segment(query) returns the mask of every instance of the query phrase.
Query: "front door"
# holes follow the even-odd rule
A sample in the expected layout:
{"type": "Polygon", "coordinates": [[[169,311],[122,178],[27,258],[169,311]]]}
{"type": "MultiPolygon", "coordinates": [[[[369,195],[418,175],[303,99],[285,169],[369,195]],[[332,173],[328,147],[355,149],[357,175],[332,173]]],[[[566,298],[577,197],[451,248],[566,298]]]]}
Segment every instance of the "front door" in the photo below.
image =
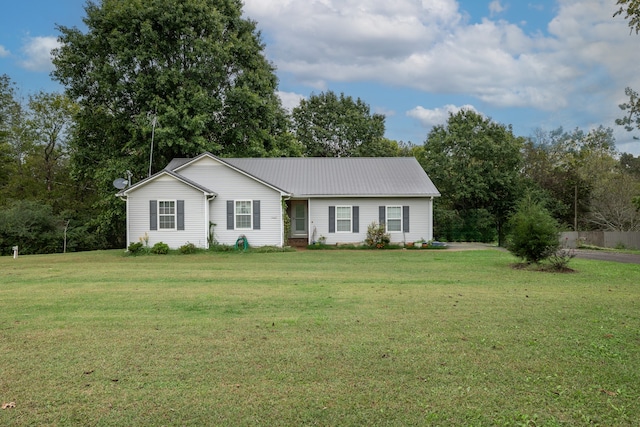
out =
{"type": "Polygon", "coordinates": [[[307,200],[291,200],[291,238],[302,237],[308,237],[308,231],[307,226],[308,222],[307,213],[307,200]]]}

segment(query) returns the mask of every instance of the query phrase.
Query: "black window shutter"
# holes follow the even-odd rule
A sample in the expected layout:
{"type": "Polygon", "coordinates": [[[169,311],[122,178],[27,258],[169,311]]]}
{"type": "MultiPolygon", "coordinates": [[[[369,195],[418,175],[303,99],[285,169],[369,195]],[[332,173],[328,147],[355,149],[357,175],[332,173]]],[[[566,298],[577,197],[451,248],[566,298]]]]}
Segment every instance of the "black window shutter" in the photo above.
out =
{"type": "Polygon", "coordinates": [[[157,230],[157,200],[151,200],[150,203],[150,230],[157,230]]]}
{"type": "Polygon", "coordinates": [[[408,232],[410,231],[409,222],[409,206],[403,206],[403,232],[408,232]]]}
{"type": "Polygon", "coordinates": [[[235,228],[234,225],[234,201],[232,200],[227,200],[227,230],[232,230],[235,228]]]}
{"type": "Polygon", "coordinates": [[[256,230],[260,230],[260,200],[254,200],[253,203],[253,229],[256,230]]]}
{"type": "Polygon", "coordinates": [[[184,200],[177,200],[177,230],[184,230],[185,228],[184,220],[185,220],[184,204],[184,200]]]}
{"type": "Polygon", "coordinates": [[[386,207],[384,206],[379,206],[379,225],[386,225],[386,207]]]}
{"type": "Polygon", "coordinates": [[[335,206],[329,206],[329,233],[335,233],[335,206]]]}
{"type": "Polygon", "coordinates": [[[353,206],[352,209],[352,232],[355,233],[359,233],[359,206],[353,206]]]}

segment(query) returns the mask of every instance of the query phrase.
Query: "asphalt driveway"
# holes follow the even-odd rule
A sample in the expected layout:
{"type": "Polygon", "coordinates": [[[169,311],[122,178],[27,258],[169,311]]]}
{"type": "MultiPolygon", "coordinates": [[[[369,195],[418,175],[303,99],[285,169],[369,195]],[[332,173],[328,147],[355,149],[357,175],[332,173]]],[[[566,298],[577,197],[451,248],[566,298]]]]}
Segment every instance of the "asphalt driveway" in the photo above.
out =
{"type": "MultiPolygon", "coordinates": [[[[626,263],[640,264],[640,254],[617,253],[604,251],[600,251],[576,249],[576,258],[599,260],[626,263]]],[[[504,248],[500,248],[494,245],[479,243],[448,243],[448,250],[468,250],[491,249],[505,250],[504,248]]]]}
{"type": "Polygon", "coordinates": [[[640,254],[615,253],[603,251],[595,251],[578,249],[576,252],[576,257],[578,258],[598,260],[610,261],[624,263],[629,263],[640,264],[640,254]]]}

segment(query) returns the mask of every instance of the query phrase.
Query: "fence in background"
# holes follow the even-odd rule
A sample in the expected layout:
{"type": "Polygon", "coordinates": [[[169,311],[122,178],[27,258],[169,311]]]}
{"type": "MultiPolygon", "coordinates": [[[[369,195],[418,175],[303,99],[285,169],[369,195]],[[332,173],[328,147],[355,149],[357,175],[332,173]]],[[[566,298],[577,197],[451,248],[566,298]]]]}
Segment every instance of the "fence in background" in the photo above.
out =
{"type": "Polygon", "coordinates": [[[593,231],[586,231],[584,232],[565,232],[561,233],[560,238],[561,244],[571,248],[576,248],[581,244],[591,245],[600,247],[615,248],[640,249],[640,232],[615,232],[593,231]]]}

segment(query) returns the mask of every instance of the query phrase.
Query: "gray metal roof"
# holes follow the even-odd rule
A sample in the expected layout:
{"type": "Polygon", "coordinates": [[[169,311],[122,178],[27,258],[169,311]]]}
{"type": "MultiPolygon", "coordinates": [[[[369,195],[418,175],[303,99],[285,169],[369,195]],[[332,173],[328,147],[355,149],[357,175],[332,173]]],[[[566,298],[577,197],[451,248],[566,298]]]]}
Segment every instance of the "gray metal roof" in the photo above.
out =
{"type": "Polygon", "coordinates": [[[171,171],[173,171],[179,167],[195,159],[191,158],[175,158],[170,161],[170,163],[164,168],[171,171]]]}
{"type": "MultiPolygon", "coordinates": [[[[362,157],[360,158],[221,158],[221,160],[267,183],[291,193],[295,197],[320,196],[441,196],[437,189],[414,157],[398,157],[382,158],[362,157]]],[[[166,169],[175,169],[194,159],[174,159],[166,169]]]]}

